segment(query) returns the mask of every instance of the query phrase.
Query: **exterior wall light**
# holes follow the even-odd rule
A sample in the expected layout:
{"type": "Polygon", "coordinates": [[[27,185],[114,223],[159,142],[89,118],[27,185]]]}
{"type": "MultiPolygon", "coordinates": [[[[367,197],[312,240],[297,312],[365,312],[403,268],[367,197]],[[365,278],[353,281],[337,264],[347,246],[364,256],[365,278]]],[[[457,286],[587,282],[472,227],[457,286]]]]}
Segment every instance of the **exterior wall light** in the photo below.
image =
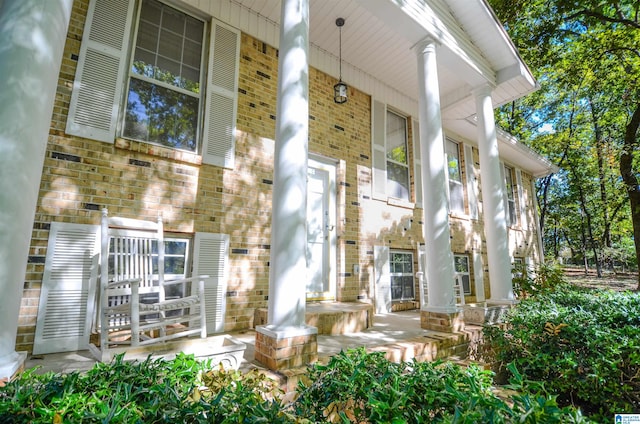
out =
{"type": "Polygon", "coordinates": [[[334,87],[334,99],[335,103],[340,104],[347,102],[348,98],[348,87],[342,80],[342,75],[341,71],[342,67],[341,46],[342,42],[341,41],[342,26],[346,23],[344,18],[336,18],[336,24],[339,28],[339,81],[334,87]]]}

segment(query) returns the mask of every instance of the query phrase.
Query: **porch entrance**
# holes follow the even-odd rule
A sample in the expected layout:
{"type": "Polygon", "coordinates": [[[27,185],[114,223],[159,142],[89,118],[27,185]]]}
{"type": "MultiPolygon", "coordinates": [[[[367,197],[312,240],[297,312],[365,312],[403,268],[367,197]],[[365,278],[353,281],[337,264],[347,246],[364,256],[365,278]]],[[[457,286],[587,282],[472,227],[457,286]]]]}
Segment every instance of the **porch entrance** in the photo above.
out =
{"type": "Polygon", "coordinates": [[[335,300],[336,280],[336,233],[335,229],[336,219],[336,163],[313,158],[309,158],[308,164],[307,195],[307,242],[306,257],[307,261],[306,294],[307,300],[335,300]]]}

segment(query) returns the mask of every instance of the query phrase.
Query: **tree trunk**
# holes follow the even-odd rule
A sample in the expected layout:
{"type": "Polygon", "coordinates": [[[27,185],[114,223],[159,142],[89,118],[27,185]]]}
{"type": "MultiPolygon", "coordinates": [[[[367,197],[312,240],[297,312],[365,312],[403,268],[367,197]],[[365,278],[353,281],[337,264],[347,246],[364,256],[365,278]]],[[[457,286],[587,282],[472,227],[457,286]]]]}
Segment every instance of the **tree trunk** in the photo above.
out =
{"type": "MultiPolygon", "coordinates": [[[[640,126],[640,103],[638,103],[630,121],[627,125],[625,133],[624,144],[620,159],[620,170],[621,176],[626,186],[629,197],[634,237],[635,250],[637,261],[640,267],[640,188],[638,179],[634,170],[633,155],[634,151],[638,146],[638,130],[640,126]]],[[[640,271],[638,274],[637,289],[640,292],[640,271]]]]}

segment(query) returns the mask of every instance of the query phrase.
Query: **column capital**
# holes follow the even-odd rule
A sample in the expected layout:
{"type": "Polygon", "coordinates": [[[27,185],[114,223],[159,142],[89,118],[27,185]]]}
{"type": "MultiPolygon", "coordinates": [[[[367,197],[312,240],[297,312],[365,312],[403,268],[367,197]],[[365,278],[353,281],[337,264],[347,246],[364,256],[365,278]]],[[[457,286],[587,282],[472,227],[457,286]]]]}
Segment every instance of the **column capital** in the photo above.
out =
{"type": "Polygon", "coordinates": [[[434,52],[437,45],[440,44],[435,38],[431,36],[427,36],[414,44],[411,48],[418,55],[430,52],[434,52]]]}

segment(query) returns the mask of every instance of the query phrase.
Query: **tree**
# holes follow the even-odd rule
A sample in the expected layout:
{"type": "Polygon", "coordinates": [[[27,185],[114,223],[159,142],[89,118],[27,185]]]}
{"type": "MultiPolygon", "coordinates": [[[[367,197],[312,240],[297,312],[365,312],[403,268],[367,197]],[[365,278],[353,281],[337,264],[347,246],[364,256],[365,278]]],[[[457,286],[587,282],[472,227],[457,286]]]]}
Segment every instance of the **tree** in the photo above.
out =
{"type": "Polygon", "coordinates": [[[588,244],[597,267],[603,251],[615,245],[626,245],[625,240],[632,239],[635,246],[635,263],[640,262],[640,153],[640,90],[638,80],[640,73],[640,3],[636,0],[605,1],[599,0],[489,0],[525,60],[531,67],[541,86],[540,91],[517,102],[503,107],[497,114],[500,124],[566,169],[561,178],[544,178],[538,186],[543,232],[545,220],[554,217],[554,226],[545,237],[558,254],[560,237],[574,250],[577,239],[584,239],[583,246],[588,244]],[[565,227],[558,229],[558,202],[577,205],[572,216],[560,224],[565,227]],[[633,228],[633,236],[628,231],[628,220],[633,228]]]}

